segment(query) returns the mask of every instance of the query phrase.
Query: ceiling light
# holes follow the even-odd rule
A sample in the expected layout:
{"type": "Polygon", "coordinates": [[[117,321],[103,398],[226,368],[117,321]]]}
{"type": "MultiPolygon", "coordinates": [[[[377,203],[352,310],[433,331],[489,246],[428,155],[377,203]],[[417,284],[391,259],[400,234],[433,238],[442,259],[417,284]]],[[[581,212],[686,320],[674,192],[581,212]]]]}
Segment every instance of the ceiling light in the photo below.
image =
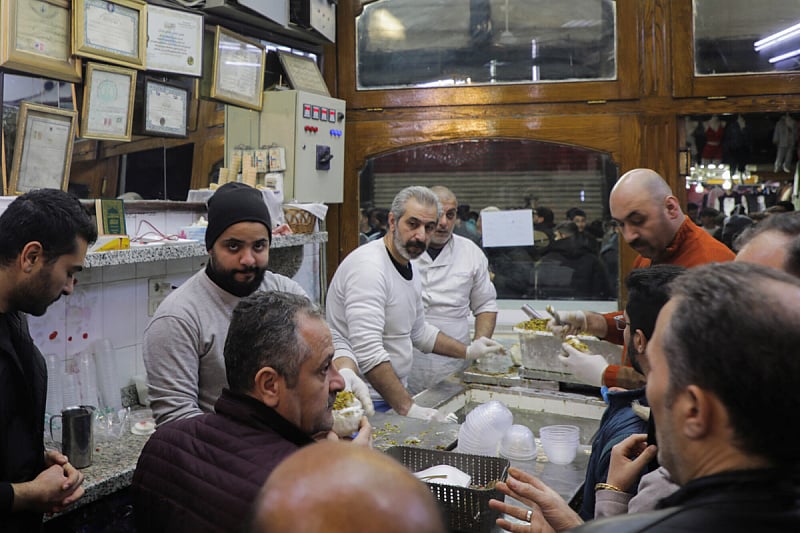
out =
{"type": "Polygon", "coordinates": [[[758,41],[754,42],[755,51],[760,51],[771,46],[800,34],[800,22],[790,27],[770,35],[758,41]]]}
{"type": "Polygon", "coordinates": [[[769,59],[769,63],[773,64],[796,56],[800,55],[800,48],[792,51],[773,57],[769,59]]]}

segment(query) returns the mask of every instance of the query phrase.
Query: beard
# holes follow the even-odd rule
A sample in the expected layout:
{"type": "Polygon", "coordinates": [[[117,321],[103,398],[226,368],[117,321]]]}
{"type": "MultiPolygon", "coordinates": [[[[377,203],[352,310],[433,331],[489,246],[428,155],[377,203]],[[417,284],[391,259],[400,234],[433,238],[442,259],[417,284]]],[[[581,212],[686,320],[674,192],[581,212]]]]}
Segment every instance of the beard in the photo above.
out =
{"type": "Polygon", "coordinates": [[[394,247],[398,254],[404,259],[408,261],[415,259],[424,253],[427,248],[427,243],[416,239],[412,239],[404,243],[403,243],[397,228],[394,229],[393,238],[394,247]]]}
{"type": "Polygon", "coordinates": [[[245,297],[256,291],[262,283],[266,269],[255,266],[232,270],[224,270],[217,267],[214,255],[212,253],[206,268],[206,273],[212,281],[225,291],[238,297],[245,297]],[[249,281],[239,281],[235,278],[237,274],[253,274],[253,278],[249,281]]]}
{"type": "Polygon", "coordinates": [[[51,268],[46,268],[41,271],[27,283],[19,287],[15,291],[15,295],[12,299],[12,309],[26,313],[36,317],[44,315],[50,305],[59,299],[62,294],[60,291],[54,296],[49,291],[51,268]]]}
{"type": "Polygon", "coordinates": [[[633,344],[631,338],[631,342],[626,346],[628,359],[631,363],[631,366],[638,372],[643,375],[645,374],[638,362],[637,357],[638,355],[633,344]]]}

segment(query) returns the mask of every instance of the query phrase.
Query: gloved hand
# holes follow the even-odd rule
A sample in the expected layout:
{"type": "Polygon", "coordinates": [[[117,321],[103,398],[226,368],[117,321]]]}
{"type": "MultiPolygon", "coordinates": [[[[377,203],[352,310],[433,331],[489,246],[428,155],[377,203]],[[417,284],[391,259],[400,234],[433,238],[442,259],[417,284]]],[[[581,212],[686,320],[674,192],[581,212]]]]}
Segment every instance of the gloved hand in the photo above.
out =
{"type": "Polygon", "coordinates": [[[547,324],[547,329],[551,331],[555,334],[565,338],[568,335],[576,335],[587,330],[588,326],[586,316],[583,311],[566,311],[556,312],[560,323],[556,323],[556,319],[551,319],[547,324]]]}
{"type": "Polygon", "coordinates": [[[374,408],[367,385],[356,374],[352,369],[348,368],[339,369],[339,374],[344,378],[345,384],[345,390],[352,392],[361,403],[367,417],[374,415],[374,408]]]}
{"type": "Polygon", "coordinates": [[[481,337],[475,340],[466,348],[466,359],[471,360],[482,358],[488,356],[505,353],[505,348],[498,342],[485,337],[481,337]]]}
{"type": "Polygon", "coordinates": [[[589,385],[597,386],[599,387],[603,385],[603,375],[609,364],[602,355],[585,353],[575,348],[567,343],[562,343],[562,348],[569,356],[565,356],[559,353],[558,357],[571,371],[578,380],[589,385]]]}
{"type": "Polygon", "coordinates": [[[454,423],[458,421],[456,416],[453,412],[446,415],[434,408],[422,407],[415,403],[413,403],[408,411],[406,416],[413,418],[424,420],[431,420],[439,422],[450,422],[454,423]]]}

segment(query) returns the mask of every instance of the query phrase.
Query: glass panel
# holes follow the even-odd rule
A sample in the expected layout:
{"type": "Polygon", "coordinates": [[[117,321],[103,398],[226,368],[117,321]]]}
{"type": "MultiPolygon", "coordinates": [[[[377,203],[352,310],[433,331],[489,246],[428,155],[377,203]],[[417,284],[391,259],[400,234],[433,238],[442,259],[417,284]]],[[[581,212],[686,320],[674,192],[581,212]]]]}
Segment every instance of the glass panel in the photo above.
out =
{"type": "MultiPolygon", "coordinates": [[[[482,139],[419,146],[369,159],[360,176],[360,191],[363,213],[376,219],[374,208],[388,210],[396,193],[408,185],[445,185],[457,195],[459,218],[455,232],[472,239],[487,253],[499,299],[554,300],[616,300],[618,250],[615,233],[609,228],[608,192],[617,178],[617,169],[607,154],[571,146],[535,141],[504,139],[482,139]],[[490,232],[484,231],[483,219],[495,216],[480,213],[501,210],[501,217],[519,216],[533,221],[532,243],[521,245],[494,246],[485,238],[490,232]],[[567,239],[568,228],[563,227],[556,232],[570,208],[578,208],[586,215],[574,225],[585,222],[584,231],[567,239]]],[[[366,235],[375,229],[364,226],[361,231],[366,235]]]]}
{"type": "Polygon", "coordinates": [[[770,73],[800,70],[800,4],[794,1],[780,0],[761,0],[757,2],[750,0],[694,0],[694,40],[695,72],[697,76],[742,73],[770,73]]]}
{"type": "Polygon", "coordinates": [[[380,0],[366,6],[356,22],[357,64],[357,85],[359,89],[375,89],[553,81],[616,80],[616,9],[614,0],[440,0],[380,0]]]}

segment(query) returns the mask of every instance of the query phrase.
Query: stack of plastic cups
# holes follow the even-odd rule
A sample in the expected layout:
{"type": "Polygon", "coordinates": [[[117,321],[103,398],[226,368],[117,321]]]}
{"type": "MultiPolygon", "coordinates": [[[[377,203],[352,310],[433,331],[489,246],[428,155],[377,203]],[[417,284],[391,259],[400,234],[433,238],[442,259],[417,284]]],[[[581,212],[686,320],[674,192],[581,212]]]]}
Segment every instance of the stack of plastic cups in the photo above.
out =
{"type": "Polygon", "coordinates": [[[78,359],[79,370],[80,396],[80,404],[96,407],[98,406],[98,399],[97,376],[93,355],[90,350],[86,349],[75,357],[78,359]]]}
{"type": "Polygon", "coordinates": [[[493,400],[477,407],[468,413],[459,431],[457,452],[488,456],[496,456],[500,438],[513,423],[513,415],[509,409],[499,401],[493,400]]]}
{"type": "MultiPolygon", "coordinates": [[[[517,468],[531,474],[535,474],[535,469],[537,453],[537,447],[533,432],[526,426],[516,424],[509,427],[503,435],[500,441],[498,449],[499,456],[509,459],[510,466],[517,468]]],[[[505,496],[505,502],[511,505],[523,507],[527,507],[525,504],[509,496],[505,496]]],[[[509,521],[513,521],[513,517],[505,516],[509,521]]]]}
{"type": "Polygon", "coordinates": [[[557,465],[565,465],[571,463],[574,459],[576,455],[580,437],[580,431],[579,427],[572,425],[553,425],[551,426],[545,426],[540,429],[540,438],[542,447],[550,462],[557,465]]]}

